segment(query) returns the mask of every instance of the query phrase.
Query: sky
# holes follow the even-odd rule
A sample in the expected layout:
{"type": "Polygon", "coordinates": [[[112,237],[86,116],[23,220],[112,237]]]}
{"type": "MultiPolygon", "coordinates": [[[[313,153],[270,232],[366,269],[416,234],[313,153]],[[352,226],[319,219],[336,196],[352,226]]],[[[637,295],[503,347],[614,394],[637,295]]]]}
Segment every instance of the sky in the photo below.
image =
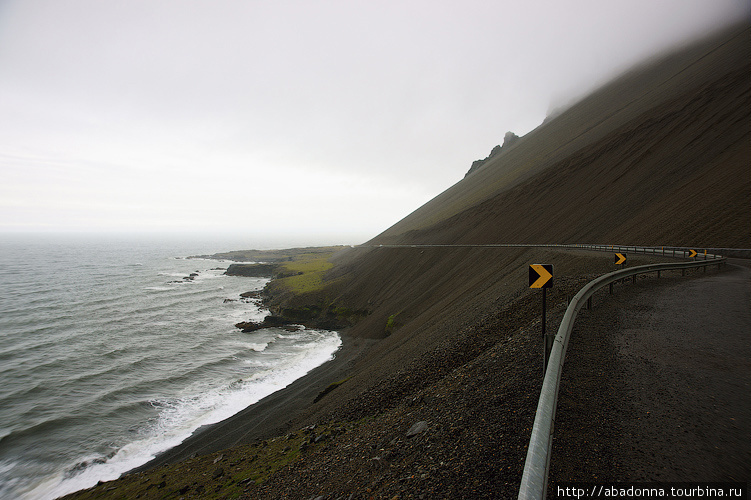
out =
{"type": "Polygon", "coordinates": [[[522,136],[542,123],[548,112],[582,95],[644,58],[750,14],[751,0],[461,0],[307,1],[287,0],[0,0],[0,235],[12,232],[52,232],[241,233],[268,237],[289,234],[329,237],[333,243],[359,243],[376,235],[461,179],[474,160],[484,158],[509,130],[522,136]]]}

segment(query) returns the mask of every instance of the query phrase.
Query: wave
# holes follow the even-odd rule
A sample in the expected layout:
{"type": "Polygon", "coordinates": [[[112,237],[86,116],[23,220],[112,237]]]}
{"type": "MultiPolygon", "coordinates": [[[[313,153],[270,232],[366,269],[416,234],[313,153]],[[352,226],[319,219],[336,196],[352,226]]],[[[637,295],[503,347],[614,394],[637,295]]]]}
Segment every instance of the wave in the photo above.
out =
{"type": "Polygon", "coordinates": [[[71,463],[62,471],[38,484],[27,492],[30,498],[52,498],[95,485],[99,481],[115,479],[123,473],[148,462],[158,454],[180,444],[200,427],[221,421],[235,414],[266,396],[283,388],[321,364],[332,359],[341,345],[341,338],[334,332],[307,330],[308,335],[302,339],[307,345],[278,360],[273,367],[256,371],[249,377],[226,382],[219,387],[209,388],[195,383],[191,392],[179,397],[156,398],[148,402],[158,414],[148,425],[138,431],[138,437],[107,455],[90,455],[71,463]]]}
{"type": "Polygon", "coordinates": [[[34,254],[27,251],[0,252],[0,264],[9,263],[0,273],[0,377],[4,382],[0,390],[0,498],[51,498],[109,479],[146,462],[155,454],[178,444],[199,426],[222,420],[292,381],[332,356],[340,341],[334,332],[308,333],[311,337],[290,337],[286,331],[270,329],[244,335],[232,326],[242,320],[260,321],[267,313],[257,302],[238,300],[241,292],[261,289],[268,279],[225,276],[219,269],[200,270],[194,280],[171,284],[206,264],[168,258],[160,248],[94,247],[80,244],[67,247],[43,247],[34,254]]]}

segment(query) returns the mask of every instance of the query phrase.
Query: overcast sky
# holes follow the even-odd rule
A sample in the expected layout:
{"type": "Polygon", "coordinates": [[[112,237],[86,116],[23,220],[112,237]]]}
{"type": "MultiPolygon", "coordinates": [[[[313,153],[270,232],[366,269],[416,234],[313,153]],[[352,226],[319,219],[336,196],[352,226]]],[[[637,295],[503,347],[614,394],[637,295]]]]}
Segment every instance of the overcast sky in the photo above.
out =
{"type": "Polygon", "coordinates": [[[443,1],[65,0],[0,0],[0,231],[231,231],[262,235],[284,233],[342,235],[337,242],[359,243],[383,230],[462,178],[474,160],[485,157],[509,130],[521,136],[540,124],[549,110],[592,88],[613,74],[663,48],[750,13],[750,0],[587,0],[443,1]]]}

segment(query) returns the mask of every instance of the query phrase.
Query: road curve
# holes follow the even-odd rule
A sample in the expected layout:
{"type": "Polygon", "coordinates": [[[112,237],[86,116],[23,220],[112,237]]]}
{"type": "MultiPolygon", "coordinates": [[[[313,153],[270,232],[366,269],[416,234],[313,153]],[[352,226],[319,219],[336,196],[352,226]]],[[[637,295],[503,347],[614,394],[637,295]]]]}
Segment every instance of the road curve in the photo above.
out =
{"type": "Polygon", "coordinates": [[[560,481],[582,480],[587,481],[747,481],[751,473],[751,345],[751,269],[730,264],[724,271],[695,272],[693,279],[675,277],[645,278],[635,285],[618,287],[614,296],[603,294],[596,298],[594,310],[581,312],[573,332],[562,377],[549,481],[549,489],[560,481]]]}

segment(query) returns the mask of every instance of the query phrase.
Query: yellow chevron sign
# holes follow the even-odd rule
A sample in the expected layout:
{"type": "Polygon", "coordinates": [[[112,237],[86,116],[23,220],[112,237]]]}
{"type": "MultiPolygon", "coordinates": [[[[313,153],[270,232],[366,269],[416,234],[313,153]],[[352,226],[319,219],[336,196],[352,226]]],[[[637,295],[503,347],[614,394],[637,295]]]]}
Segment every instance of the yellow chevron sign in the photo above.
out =
{"type": "Polygon", "coordinates": [[[618,265],[624,264],[626,262],[627,258],[625,254],[617,253],[615,253],[615,264],[618,265]]]}
{"type": "Polygon", "coordinates": [[[529,267],[529,288],[552,288],[553,267],[551,264],[531,264],[529,267]]]}
{"type": "Polygon", "coordinates": [[[696,257],[697,253],[695,250],[691,249],[689,255],[690,258],[696,257]]]}

